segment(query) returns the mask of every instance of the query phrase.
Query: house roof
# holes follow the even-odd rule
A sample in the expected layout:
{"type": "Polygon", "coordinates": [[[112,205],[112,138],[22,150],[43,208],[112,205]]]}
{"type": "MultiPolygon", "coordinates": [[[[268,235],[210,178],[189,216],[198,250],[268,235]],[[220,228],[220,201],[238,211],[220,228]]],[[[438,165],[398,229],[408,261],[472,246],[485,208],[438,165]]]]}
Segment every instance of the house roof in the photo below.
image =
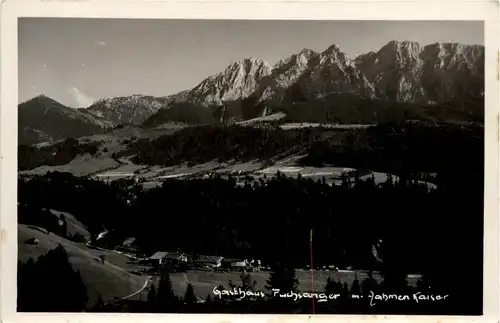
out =
{"type": "Polygon", "coordinates": [[[243,262],[244,260],[244,259],[228,258],[224,258],[223,261],[226,262],[243,262]]]}
{"type": "Polygon", "coordinates": [[[212,256],[200,255],[196,260],[196,261],[201,262],[216,262],[222,259],[224,257],[216,256],[212,256]]]}
{"type": "Polygon", "coordinates": [[[178,259],[181,257],[186,257],[187,255],[179,253],[170,252],[162,251],[158,251],[150,257],[149,258],[150,260],[169,259],[178,259]]]}
{"type": "Polygon", "coordinates": [[[158,260],[164,258],[168,253],[169,252],[164,252],[161,251],[157,252],[150,257],[148,258],[151,260],[158,260]]]}
{"type": "Polygon", "coordinates": [[[166,255],[162,258],[167,259],[178,259],[184,256],[187,256],[184,254],[175,253],[170,253],[166,255]]]}

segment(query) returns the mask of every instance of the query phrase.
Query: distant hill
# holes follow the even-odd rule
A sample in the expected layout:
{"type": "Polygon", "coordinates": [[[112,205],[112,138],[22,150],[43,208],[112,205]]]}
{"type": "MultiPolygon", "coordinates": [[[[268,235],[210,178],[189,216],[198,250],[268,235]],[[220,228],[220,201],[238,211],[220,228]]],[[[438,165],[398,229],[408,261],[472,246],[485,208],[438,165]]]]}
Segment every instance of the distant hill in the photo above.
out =
{"type": "Polygon", "coordinates": [[[69,138],[74,138],[106,132],[113,125],[107,120],[85,112],[67,107],[56,101],[44,95],[40,95],[30,100],[20,104],[18,108],[18,144],[30,145],[42,142],[52,142],[69,138]]]}

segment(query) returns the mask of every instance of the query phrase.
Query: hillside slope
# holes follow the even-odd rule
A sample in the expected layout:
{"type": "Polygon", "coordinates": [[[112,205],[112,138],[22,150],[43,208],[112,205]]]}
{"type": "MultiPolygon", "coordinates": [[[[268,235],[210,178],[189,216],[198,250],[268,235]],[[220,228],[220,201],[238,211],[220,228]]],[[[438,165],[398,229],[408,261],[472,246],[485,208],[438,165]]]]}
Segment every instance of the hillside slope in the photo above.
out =
{"type": "Polygon", "coordinates": [[[103,264],[99,262],[99,255],[103,253],[87,248],[84,243],[75,243],[51,233],[46,234],[34,227],[29,226],[22,224],[18,224],[18,259],[25,262],[30,258],[36,258],[55,248],[60,244],[65,248],[69,256],[69,260],[75,270],[79,270],[81,274],[83,281],[87,287],[89,296],[88,306],[92,306],[97,300],[99,294],[104,302],[112,300],[116,297],[124,297],[142,288],[146,278],[130,274],[116,266],[108,263],[103,264]],[[38,245],[29,245],[24,242],[30,238],[35,238],[39,240],[38,245]]]}
{"type": "Polygon", "coordinates": [[[69,138],[76,138],[104,132],[112,126],[111,122],[97,116],[67,107],[52,99],[43,95],[41,95],[30,100],[20,104],[18,107],[18,144],[30,145],[42,142],[52,142],[69,138]]]}

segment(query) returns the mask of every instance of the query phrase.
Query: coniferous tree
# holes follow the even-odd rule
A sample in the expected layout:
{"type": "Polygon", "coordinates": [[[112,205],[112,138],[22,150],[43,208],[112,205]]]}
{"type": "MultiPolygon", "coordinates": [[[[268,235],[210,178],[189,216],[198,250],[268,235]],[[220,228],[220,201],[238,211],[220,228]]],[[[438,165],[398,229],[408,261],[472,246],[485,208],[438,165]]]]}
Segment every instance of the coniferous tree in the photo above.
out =
{"type": "Polygon", "coordinates": [[[361,289],[357,274],[358,273],[355,273],[355,277],[351,286],[350,293],[353,295],[360,295],[361,293],[361,289]]]}
{"type": "Polygon", "coordinates": [[[332,292],[334,288],[333,285],[334,287],[334,281],[330,278],[332,277],[327,277],[327,282],[324,288],[325,292],[325,293],[330,294],[332,294],[332,292]]]}
{"type": "Polygon", "coordinates": [[[205,303],[208,304],[209,304],[213,303],[213,299],[211,294],[208,294],[205,299],[205,303]]]}
{"type": "Polygon", "coordinates": [[[285,293],[297,290],[298,286],[298,280],[296,277],[295,269],[291,266],[280,263],[275,263],[271,268],[268,280],[267,280],[265,288],[271,291],[274,289],[280,290],[280,293],[285,293]]]}
{"type": "Polygon", "coordinates": [[[92,308],[91,311],[94,312],[100,312],[104,311],[105,304],[102,298],[101,294],[98,294],[96,302],[92,308]]]}
{"type": "Polygon", "coordinates": [[[160,276],[160,280],[156,296],[157,303],[161,306],[164,305],[170,305],[175,302],[176,298],[176,297],[173,291],[172,284],[170,277],[170,275],[168,271],[162,271],[161,275],[160,276]]]}
{"type": "Polygon", "coordinates": [[[384,279],[382,283],[383,289],[388,292],[397,293],[403,293],[407,290],[408,284],[405,273],[401,271],[397,270],[385,270],[384,273],[384,279]]]}
{"type": "Polygon", "coordinates": [[[18,311],[30,311],[36,303],[37,292],[38,290],[36,287],[37,279],[36,272],[35,263],[32,258],[29,258],[25,264],[18,260],[17,283],[17,305],[18,311]]]}
{"type": "Polygon", "coordinates": [[[152,304],[152,303],[156,302],[157,291],[155,286],[153,283],[148,293],[147,297],[147,301],[152,304]]]}
{"type": "Polygon", "coordinates": [[[79,312],[85,309],[88,299],[86,286],[84,285],[79,272],[74,270],[69,262],[68,255],[63,247],[60,245],[39,257],[36,262],[30,261],[26,264],[20,264],[18,275],[18,283],[20,287],[18,290],[18,307],[19,311],[28,312],[79,312]],[[57,277],[57,279],[47,279],[47,277],[57,277]]]}
{"type": "Polygon", "coordinates": [[[184,302],[187,304],[195,304],[197,301],[194,291],[193,285],[191,284],[187,284],[187,286],[186,291],[184,297],[184,302]]]}
{"type": "Polygon", "coordinates": [[[368,272],[368,277],[364,279],[361,283],[361,292],[364,297],[366,297],[372,293],[369,292],[377,293],[378,287],[378,283],[374,277],[373,276],[372,272],[368,272]]]}
{"type": "Polygon", "coordinates": [[[331,277],[327,277],[327,282],[324,289],[326,294],[341,294],[342,292],[342,285],[340,281],[337,281],[331,278],[331,277]]]}
{"type": "Polygon", "coordinates": [[[240,274],[241,282],[241,289],[245,291],[254,291],[257,284],[258,283],[254,280],[252,283],[252,278],[250,274],[242,274],[241,276],[240,274]]]}

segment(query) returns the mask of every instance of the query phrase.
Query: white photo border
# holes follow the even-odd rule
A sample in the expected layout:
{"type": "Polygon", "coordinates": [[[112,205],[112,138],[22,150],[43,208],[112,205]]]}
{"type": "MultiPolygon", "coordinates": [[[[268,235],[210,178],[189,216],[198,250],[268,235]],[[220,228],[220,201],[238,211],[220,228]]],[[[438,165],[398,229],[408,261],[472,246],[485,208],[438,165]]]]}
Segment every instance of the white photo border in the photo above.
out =
{"type": "Polygon", "coordinates": [[[498,263],[499,255],[499,160],[498,156],[500,139],[499,125],[500,121],[499,100],[499,1],[370,1],[366,0],[342,1],[181,1],[116,0],[56,1],[4,0],[0,5],[1,76],[0,125],[0,293],[0,318],[2,322],[45,322],[49,323],[66,322],[166,322],[240,322],[284,322],[288,323],[389,321],[402,322],[465,322],[472,321],[499,322],[499,295],[500,275],[498,263]],[[48,313],[38,314],[16,313],[17,269],[17,134],[18,76],[18,34],[17,19],[21,17],[114,18],[152,19],[204,19],[305,20],[484,20],[485,36],[485,195],[484,222],[484,299],[483,316],[468,317],[432,316],[303,315],[281,315],[157,314],[76,314],[48,313]]]}

